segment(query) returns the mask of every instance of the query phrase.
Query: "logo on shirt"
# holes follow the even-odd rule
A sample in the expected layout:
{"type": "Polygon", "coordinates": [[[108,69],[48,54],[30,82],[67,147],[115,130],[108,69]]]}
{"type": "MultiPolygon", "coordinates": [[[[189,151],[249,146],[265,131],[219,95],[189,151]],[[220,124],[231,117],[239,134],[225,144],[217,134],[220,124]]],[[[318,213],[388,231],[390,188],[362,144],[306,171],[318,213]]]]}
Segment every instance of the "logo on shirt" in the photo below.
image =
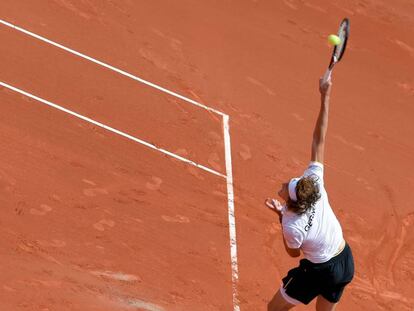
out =
{"type": "Polygon", "coordinates": [[[313,220],[315,216],[315,207],[312,207],[311,212],[309,217],[308,222],[304,229],[306,232],[309,231],[313,224],[313,220]]]}

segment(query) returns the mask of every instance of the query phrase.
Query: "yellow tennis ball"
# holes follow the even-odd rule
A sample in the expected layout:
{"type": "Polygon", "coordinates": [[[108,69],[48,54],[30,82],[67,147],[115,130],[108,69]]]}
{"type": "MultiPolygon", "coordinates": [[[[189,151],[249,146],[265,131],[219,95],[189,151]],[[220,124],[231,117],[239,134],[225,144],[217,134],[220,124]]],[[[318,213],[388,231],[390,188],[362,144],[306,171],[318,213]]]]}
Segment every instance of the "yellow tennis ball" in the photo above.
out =
{"type": "Polygon", "coordinates": [[[340,44],[341,44],[341,40],[337,35],[331,34],[328,37],[328,43],[332,45],[336,46],[340,44]]]}

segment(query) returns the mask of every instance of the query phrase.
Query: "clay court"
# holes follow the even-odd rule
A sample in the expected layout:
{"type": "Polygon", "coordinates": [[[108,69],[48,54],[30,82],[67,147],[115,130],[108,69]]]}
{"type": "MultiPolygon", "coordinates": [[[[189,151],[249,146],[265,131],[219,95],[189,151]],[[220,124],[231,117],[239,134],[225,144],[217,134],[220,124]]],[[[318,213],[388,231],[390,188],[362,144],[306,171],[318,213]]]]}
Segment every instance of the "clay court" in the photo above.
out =
{"type": "MultiPolygon", "coordinates": [[[[312,133],[319,107],[318,78],[324,74],[331,53],[326,38],[346,15],[351,21],[351,33],[346,54],[334,73],[324,177],[332,206],[353,251],[356,265],[355,279],[347,288],[337,310],[414,310],[414,168],[414,36],[414,4],[407,0],[386,1],[362,0],[339,1],[267,0],[167,1],[99,0],[5,1],[0,2],[0,160],[0,309],[7,311],[106,311],[137,310],[160,311],[240,311],[264,310],[287,271],[299,261],[289,257],[284,249],[280,224],[274,214],[264,207],[264,198],[275,195],[281,183],[303,172],[309,162],[312,133]]],[[[313,310],[314,303],[294,310],[313,310]]]]}

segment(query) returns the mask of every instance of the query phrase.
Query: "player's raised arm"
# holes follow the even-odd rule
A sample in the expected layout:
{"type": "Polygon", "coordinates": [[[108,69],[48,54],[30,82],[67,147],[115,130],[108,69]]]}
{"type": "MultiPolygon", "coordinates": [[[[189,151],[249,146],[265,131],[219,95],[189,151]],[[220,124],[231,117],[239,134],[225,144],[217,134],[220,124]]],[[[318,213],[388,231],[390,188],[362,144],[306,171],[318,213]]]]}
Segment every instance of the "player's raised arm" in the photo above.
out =
{"type": "Polygon", "coordinates": [[[322,79],[320,79],[319,84],[319,88],[321,95],[321,104],[319,113],[318,117],[313,134],[312,148],[311,155],[311,161],[315,161],[323,163],[324,159],[325,139],[328,125],[329,105],[331,89],[332,84],[330,78],[327,82],[323,83],[322,79]]]}

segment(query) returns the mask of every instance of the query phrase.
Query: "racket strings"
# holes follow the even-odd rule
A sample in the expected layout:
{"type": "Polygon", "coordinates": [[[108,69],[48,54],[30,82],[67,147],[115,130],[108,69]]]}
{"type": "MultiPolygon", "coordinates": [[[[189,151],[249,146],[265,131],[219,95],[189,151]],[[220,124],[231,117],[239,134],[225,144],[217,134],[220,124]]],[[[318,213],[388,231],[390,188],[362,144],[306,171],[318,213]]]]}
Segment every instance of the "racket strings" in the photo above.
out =
{"type": "Polygon", "coordinates": [[[336,61],[339,61],[343,54],[346,44],[348,33],[347,35],[348,29],[348,24],[347,22],[343,22],[340,27],[339,31],[338,32],[338,36],[341,40],[341,43],[335,47],[334,56],[336,59],[336,61]]]}

